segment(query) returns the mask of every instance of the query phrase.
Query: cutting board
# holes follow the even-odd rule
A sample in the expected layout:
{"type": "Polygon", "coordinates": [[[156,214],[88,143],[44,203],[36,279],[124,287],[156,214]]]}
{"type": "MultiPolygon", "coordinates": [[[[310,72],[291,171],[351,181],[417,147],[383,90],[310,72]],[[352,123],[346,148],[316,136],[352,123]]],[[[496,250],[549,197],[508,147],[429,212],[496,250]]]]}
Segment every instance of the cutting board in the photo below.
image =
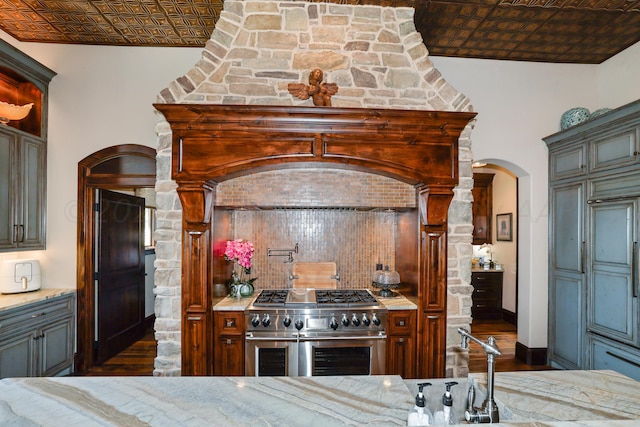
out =
{"type": "Polygon", "coordinates": [[[292,272],[293,276],[292,283],[292,288],[312,288],[333,289],[337,288],[336,272],[337,270],[335,262],[293,262],[292,272]]]}

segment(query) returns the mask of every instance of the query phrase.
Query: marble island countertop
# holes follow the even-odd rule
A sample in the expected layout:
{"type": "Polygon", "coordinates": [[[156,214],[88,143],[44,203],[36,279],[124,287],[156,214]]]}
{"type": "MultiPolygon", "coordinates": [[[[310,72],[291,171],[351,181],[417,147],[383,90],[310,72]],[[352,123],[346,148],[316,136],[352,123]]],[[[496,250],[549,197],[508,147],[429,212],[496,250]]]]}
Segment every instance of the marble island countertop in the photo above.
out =
{"type": "MultiPolygon", "coordinates": [[[[341,377],[81,377],[5,379],[0,381],[0,425],[33,426],[239,426],[383,426],[406,425],[408,412],[412,409],[418,382],[429,381],[435,384],[428,390],[430,406],[439,401],[446,379],[424,380],[404,380],[398,376],[345,376],[341,377]]],[[[502,422],[495,426],[534,427],[583,427],[608,426],[631,427],[640,425],[640,383],[611,371],[527,371],[496,374],[496,399],[500,408],[502,422]]],[[[454,412],[459,413],[464,409],[467,378],[460,381],[454,400],[454,412]]],[[[469,380],[482,384],[483,378],[474,374],[469,380]]]]}

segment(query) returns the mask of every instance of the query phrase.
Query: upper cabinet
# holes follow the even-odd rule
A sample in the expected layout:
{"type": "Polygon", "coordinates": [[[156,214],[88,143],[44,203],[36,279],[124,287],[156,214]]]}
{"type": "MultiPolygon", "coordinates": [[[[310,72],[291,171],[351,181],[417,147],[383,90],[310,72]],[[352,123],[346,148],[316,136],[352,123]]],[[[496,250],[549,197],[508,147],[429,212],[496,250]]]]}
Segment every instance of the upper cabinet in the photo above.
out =
{"type": "Polygon", "coordinates": [[[476,245],[480,245],[484,243],[492,243],[492,205],[493,201],[492,192],[492,183],[494,174],[488,173],[473,173],[474,185],[472,190],[473,200],[472,206],[473,222],[474,227],[472,244],[476,245]]]}
{"type": "Polygon", "coordinates": [[[45,209],[46,197],[46,170],[48,85],[55,73],[0,39],[0,101],[9,104],[18,105],[33,104],[25,119],[9,121],[0,125],[0,251],[45,249],[46,221],[45,209]]]}

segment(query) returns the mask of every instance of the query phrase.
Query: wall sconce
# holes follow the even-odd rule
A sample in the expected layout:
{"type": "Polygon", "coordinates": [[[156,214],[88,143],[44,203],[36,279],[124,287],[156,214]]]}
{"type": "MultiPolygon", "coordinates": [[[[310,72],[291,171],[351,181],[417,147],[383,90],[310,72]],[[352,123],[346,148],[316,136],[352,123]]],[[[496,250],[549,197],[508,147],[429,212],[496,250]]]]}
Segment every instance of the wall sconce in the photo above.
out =
{"type": "Polygon", "coordinates": [[[0,101],[0,121],[3,125],[7,125],[10,121],[15,120],[21,120],[25,118],[31,110],[33,103],[30,103],[20,106],[0,101]]]}

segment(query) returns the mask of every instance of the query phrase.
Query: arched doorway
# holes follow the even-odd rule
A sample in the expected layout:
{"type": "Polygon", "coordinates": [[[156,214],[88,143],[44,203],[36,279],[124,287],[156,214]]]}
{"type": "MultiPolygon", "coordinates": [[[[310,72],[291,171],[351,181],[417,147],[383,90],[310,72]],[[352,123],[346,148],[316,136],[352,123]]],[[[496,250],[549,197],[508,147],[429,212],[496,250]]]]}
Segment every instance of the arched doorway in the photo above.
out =
{"type": "Polygon", "coordinates": [[[75,371],[80,374],[86,373],[94,364],[93,348],[96,310],[94,275],[96,269],[94,253],[95,226],[94,208],[96,201],[95,189],[122,189],[154,187],[156,178],[156,149],[140,145],[126,144],[106,148],[90,155],[78,163],[78,217],[77,256],[77,346],[75,364],[75,371]]]}

